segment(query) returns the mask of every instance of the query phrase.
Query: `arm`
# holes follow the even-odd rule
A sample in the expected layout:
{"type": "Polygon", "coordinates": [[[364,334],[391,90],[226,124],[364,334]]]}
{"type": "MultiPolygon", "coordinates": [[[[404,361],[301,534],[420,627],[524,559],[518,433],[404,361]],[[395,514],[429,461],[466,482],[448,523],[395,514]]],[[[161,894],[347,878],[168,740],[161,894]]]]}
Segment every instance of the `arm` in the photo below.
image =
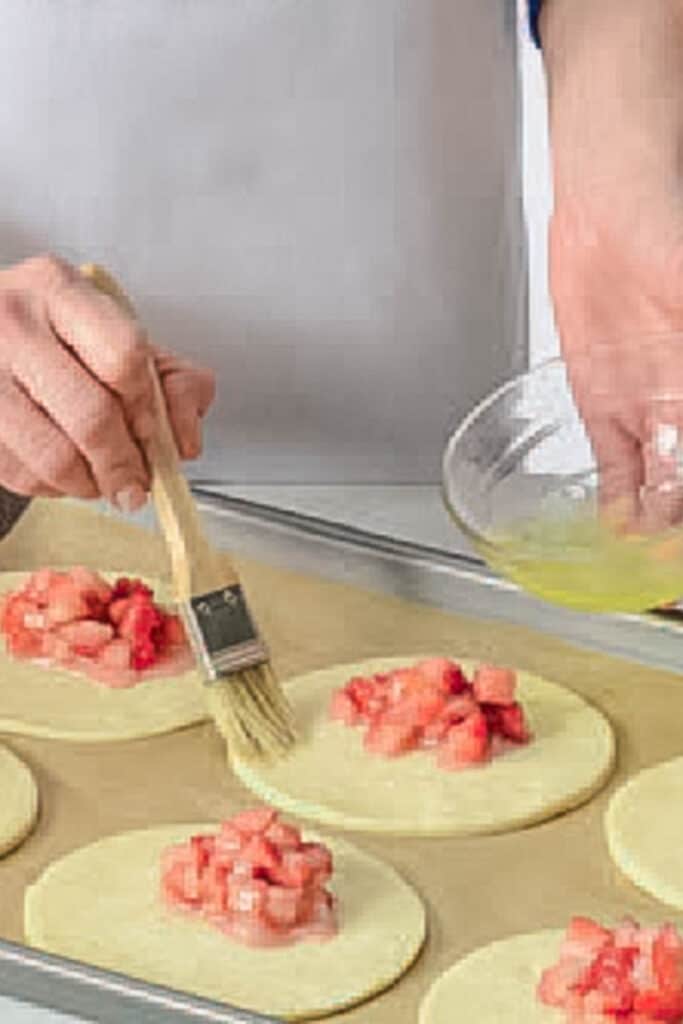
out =
{"type": "Polygon", "coordinates": [[[683,489],[671,450],[661,450],[657,427],[664,425],[669,441],[674,430],[678,457],[683,456],[683,105],[683,0],[544,0],[538,22],[548,80],[554,207],[550,228],[550,284],[562,349],[574,392],[599,463],[603,499],[630,520],[657,525],[683,517],[683,489]]]}

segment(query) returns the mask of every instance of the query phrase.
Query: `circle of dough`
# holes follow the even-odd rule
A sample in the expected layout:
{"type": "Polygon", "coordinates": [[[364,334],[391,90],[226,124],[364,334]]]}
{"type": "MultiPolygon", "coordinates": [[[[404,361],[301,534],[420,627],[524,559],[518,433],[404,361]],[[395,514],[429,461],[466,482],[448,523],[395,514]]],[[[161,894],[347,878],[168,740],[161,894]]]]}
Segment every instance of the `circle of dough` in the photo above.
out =
{"type": "Polygon", "coordinates": [[[471,953],[441,975],[429,990],[420,1007],[418,1024],[527,1024],[558,1024],[562,1017],[557,1008],[546,1006],[537,1000],[536,989],[543,971],[557,961],[563,932],[551,930],[521,935],[494,942],[471,953]]]}
{"type": "Polygon", "coordinates": [[[681,833],[679,812],[683,801],[683,758],[676,758],[640,772],[620,788],[612,797],[605,816],[606,837],[610,853],[620,871],[638,887],[668,905],[683,910],[683,862],[681,856],[681,833]]]}
{"type": "MultiPolygon", "coordinates": [[[[197,672],[189,671],[179,676],[154,678],[130,688],[114,689],[67,671],[12,658],[0,640],[0,686],[2,694],[0,705],[0,731],[78,742],[105,742],[138,738],[166,733],[205,720],[207,716],[200,680],[197,672]]],[[[25,573],[1,573],[0,578],[0,593],[19,588],[29,576],[25,573]]],[[[164,603],[168,590],[157,580],[145,580],[153,589],[156,599],[164,603]]],[[[113,579],[124,573],[102,573],[105,579],[113,579]]]]}
{"type": "Polygon", "coordinates": [[[3,796],[0,800],[0,855],[6,854],[18,846],[30,834],[38,815],[38,791],[32,772],[17,756],[5,747],[0,745],[0,792],[3,796]]]}
{"type": "MultiPolygon", "coordinates": [[[[419,661],[414,657],[381,659],[323,669],[291,680],[285,687],[301,733],[301,741],[288,756],[270,764],[251,761],[233,755],[232,764],[240,779],[266,802],[292,814],[342,829],[416,835],[503,833],[552,817],[584,802],[605,783],[614,765],[615,745],[613,731],[603,715],[570,690],[523,672],[518,672],[518,699],[522,702],[535,737],[532,743],[513,750],[482,766],[456,771],[438,769],[434,752],[418,751],[393,759],[367,753],[363,747],[364,728],[351,728],[328,717],[330,694],[353,676],[372,674],[419,661]]],[[[469,671],[473,663],[457,659],[469,671]]]]}
{"type": "Polygon", "coordinates": [[[256,1012],[293,1020],[325,1015],[359,1002],[386,988],[408,969],[421,949],[425,936],[425,912],[419,896],[392,868],[343,841],[324,838],[334,857],[334,875],[329,887],[339,896],[339,934],[325,942],[302,942],[279,948],[251,949],[232,941],[214,927],[163,905],[159,897],[159,860],[164,847],[187,840],[193,833],[217,830],[216,824],[172,825],[114,835],[82,848],[53,863],[25,893],[25,939],[33,946],[145,980],[256,1012]]]}

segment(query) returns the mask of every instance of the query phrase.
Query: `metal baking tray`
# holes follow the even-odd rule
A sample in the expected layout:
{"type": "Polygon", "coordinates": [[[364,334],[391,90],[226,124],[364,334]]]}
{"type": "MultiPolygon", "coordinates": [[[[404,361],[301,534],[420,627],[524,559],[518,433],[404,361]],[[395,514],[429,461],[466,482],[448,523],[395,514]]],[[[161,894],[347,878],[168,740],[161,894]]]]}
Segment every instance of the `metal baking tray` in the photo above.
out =
{"type": "MultiPolygon", "coordinates": [[[[601,616],[580,614],[543,604],[497,578],[476,558],[414,544],[240,499],[233,499],[194,487],[209,536],[215,545],[277,566],[436,606],[456,614],[530,627],[584,648],[677,673],[683,669],[683,647],[678,616],[601,616]]],[[[0,941],[0,992],[33,1005],[47,1007],[72,1019],[115,1024],[278,1024],[277,1020],[148,984],[5,941],[0,941]]]]}
{"type": "Polygon", "coordinates": [[[275,1018],[262,1016],[135,980],[123,975],[101,970],[95,967],[48,954],[2,940],[0,944],[0,991],[26,1003],[42,1006],[68,1015],[67,1020],[79,1020],[110,1024],[231,1024],[282,1024],[275,1018]]]}

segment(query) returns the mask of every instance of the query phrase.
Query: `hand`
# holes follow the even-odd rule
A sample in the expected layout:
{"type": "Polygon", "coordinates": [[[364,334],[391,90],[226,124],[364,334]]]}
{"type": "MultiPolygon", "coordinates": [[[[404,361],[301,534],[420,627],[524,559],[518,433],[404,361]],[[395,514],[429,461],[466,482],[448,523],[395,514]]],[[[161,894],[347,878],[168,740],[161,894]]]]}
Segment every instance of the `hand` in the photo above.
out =
{"type": "Polygon", "coordinates": [[[562,348],[574,394],[592,442],[599,469],[602,501],[630,524],[645,529],[659,528],[683,517],[683,490],[678,462],[683,454],[683,180],[680,155],[683,138],[683,3],[677,0],[559,0],[548,0],[541,27],[548,71],[555,205],[550,232],[550,283],[562,348]]]}
{"type": "Polygon", "coordinates": [[[105,497],[126,511],[142,506],[151,483],[142,445],[155,428],[151,413],[153,398],[147,367],[150,352],[157,365],[179,451],[186,458],[195,458],[201,451],[201,419],[214,398],[214,375],[149,344],[139,324],[80,275],[77,269],[54,257],[39,257],[0,271],[0,485],[18,494],[88,498],[105,497]]]}

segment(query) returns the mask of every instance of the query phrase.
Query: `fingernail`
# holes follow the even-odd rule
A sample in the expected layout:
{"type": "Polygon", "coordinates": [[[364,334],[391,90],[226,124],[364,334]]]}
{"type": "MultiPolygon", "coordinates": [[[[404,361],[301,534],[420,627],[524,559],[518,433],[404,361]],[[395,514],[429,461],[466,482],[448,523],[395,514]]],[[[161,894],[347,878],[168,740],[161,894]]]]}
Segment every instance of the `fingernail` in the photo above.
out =
{"type": "Polygon", "coordinates": [[[185,460],[196,460],[201,454],[201,443],[195,439],[185,440],[184,439],[182,447],[182,455],[185,460]]]}
{"type": "Polygon", "coordinates": [[[120,490],[115,496],[114,502],[121,512],[129,514],[137,511],[145,505],[147,501],[147,495],[143,488],[138,485],[132,485],[127,488],[120,490]]]}

